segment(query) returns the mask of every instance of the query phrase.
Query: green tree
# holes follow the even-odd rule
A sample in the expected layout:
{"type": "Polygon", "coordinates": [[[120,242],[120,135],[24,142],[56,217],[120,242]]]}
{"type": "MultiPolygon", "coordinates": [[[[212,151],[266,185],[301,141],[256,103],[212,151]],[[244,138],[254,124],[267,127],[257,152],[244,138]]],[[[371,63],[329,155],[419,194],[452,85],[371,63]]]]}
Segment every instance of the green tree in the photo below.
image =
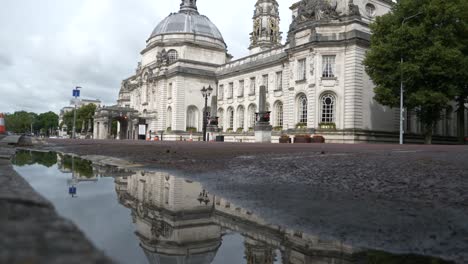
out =
{"type": "Polygon", "coordinates": [[[430,144],[432,140],[432,132],[436,123],[441,117],[441,113],[460,92],[461,83],[466,82],[466,57],[467,19],[466,13],[467,5],[466,0],[401,0],[393,7],[392,12],[377,18],[372,25],[371,47],[364,62],[367,72],[376,85],[375,92],[375,98],[379,103],[392,107],[398,107],[400,100],[400,81],[404,81],[405,89],[405,106],[410,110],[415,111],[424,127],[425,137],[425,143],[430,144]]]}
{"type": "MultiPolygon", "coordinates": [[[[94,118],[94,114],[96,110],[97,106],[94,104],[88,104],[77,109],[76,130],[77,134],[81,132],[83,128],[82,126],[84,121],[85,127],[86,129],[87,127],[90,119],[93,124],[94,118]]],[[[71,111],[64,114],[63,121],[61,125],[60,123],[60,127],[67,126],[69,132],[70,130],[70,133],[73,129],[73,125],[74,111],[71,111]]]]}
{"type": "Polygon", "coordinates": [[[31,126],[34,125],[35,121],[37,117],[37,114],[33,113],[29,113],[25,111],[18,111],[12,114],[6,114],[5,117],[5,122],[6,128],[7,130],[12,132],[21,134],[26,133],[30,133],[31,131],[31,126]]]}

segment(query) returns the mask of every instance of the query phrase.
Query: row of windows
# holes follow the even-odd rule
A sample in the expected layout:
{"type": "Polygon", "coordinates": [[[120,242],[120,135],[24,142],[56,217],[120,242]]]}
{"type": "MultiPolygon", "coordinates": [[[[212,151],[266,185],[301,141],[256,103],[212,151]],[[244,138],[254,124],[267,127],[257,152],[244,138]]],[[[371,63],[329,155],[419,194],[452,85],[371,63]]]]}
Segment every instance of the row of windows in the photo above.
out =
{"type": "MultiPolygon", "coordinates": [[[[241,129],[245,130],[245,120],[247,123],[248,128],[253,128],[256,121],[257,106],[255,104],[251,104],[248,108],[247,113],[247,120],[246,119],[244,106],[238,106],[236,113],[233,107],[229,107],[226,111],[226,117],[223,109],[221,107],[218,111],[219,121],[219,126],[222,127],[227,126],[227,128],[234,129],[234,120],[237,119],[237,129],[241,128],[241,129]]],[[[335,123],[336,107],[336,98],[334,94],[326,93],[321,98],[321,123],[335,123]]],[[[308,121],[308,98],[303,94],[297,98],[297,122],[307,125],[308,121]]],[[[194,106],[190,106],[187,111],[187,127],[195,128],[199,129],[199,119],[200,111],[194,106]]],[[[283,112],[283,103],[279,101],[274,104],[272,123],[274,126],[283,127],[284,123],[283,112]]],[[[170,106],[167,111],[167,120],[166,127],[169,128],[172,124],[172,109],[170,106]]],[[[267,107],[267,111],[269,111],[269,107],[267,107]]]]}
{"type": "MultiPolygon", "coordinates": [[[[336,96],[330,93],[326,93],[321,98],[321,114],[320,123],[334,123],[336,116],[336,96]]],[[[309,116],[308,107],[308,100],[306,95],[302,94],[297,99],[297,122],[307,125],[309,116]]],[[[218,109],[219,123],[220,128],[226,125],[229,128],[234,129],[235,112],[233,107],[229,107],[226,111],[226,117],[222,108],[218,109]],[[227,123],[223,122],[227,121],[227,123]]],[[[275,126],[283,127],[284,123],[283,112],[283,103],[279,101],[275,103],[273,110],[272,124],[275,126]]],[[[237,109],[237,128],[244,128],[245,120],[245,111],[243,106],[239,106],[237,109]]],[[[255,125],[255,115],[257,108],[255,104],[251,104],[248,109],[248,127],[250,128],[255,125]]]]}
{"type": "MultiPolygon", "coordinates": [[[[219,85],[218,92],[218,99],[221,100],[225,99],[226,94],[226,99],[232,99],[234,96],[234,82],[230,82],[227,86],[227,93],[225,94],[225,85],[223,84],[219,85]]],[[[275,77],[275,91],[282,90],[283,82],[282,77],[283,79],[283,72],[279,71],[281,72],[276,72],[275,77]]],[[[249,81],[249,86],[248,95],[250,96],[256,94],[257,81],[257,77],[251,77],[249,81]]],[[[238,84],[237,97],[243,97],[245,93],[245,80],[239,80],[238,84]]],[[[269,92],[270,85],[269,84],[269,76],[270,75],[266,74],[262,76],[262,81],[261,85],[263,85],[266,87],[266,91],[269,92]]]]}

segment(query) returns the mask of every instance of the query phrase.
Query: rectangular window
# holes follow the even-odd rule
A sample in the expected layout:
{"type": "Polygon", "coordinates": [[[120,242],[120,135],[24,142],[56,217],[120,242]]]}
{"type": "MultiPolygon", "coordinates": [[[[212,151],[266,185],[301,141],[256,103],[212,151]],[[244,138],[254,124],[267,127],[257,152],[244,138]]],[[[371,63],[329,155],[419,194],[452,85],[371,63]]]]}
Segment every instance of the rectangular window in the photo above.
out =
{"type": "Polygon", "coordinates": [[[173,90],[173,85],[171,82],[168,87],[168,91],[167,98],[170,99],[172,98],[173,90]]]}
{"type": "Polygon", "coordinates": [[[245,82],[244,80],[240,80],[239,82],[238,97],[243,97],[244,95],[245,82]]]}
{"type": "Polygon", "coordinates": [[[262,83],[265,87],[266,88],[266,92],[268,92],[269,88],[268,90],[269,86],[268,84],[269,80],[267,73],[266,75],[263,75],[262,78],[263,83],[262,83]]]}
{"type": "Polygon", "coordinates": [[[302,59],[298,61],[297,70],[297,79],[298,81],[302,81],[306,80],[306,59],[302,59]]]}
{"type": "Polygon", "coordinates": [[[224,98],[224,85],[219,85],[218,92],[218,100],[223,100],[224,98]]]}
{"type": "Polygon", "coordinates": [[[249,95],[255,95],[256,89],[256,78],[254,77],[253,76],[250,80],[250,88],[249,95]]]}
{"type": "Polygon", "coordinates": [[[276,89],[277,91],[281,91],[282,89],[282,81],[283,73],[281,72],[277,72],[276,75],[276,89]]]}
{"type": "Polygon", "coordinates": [[[228,98],[228,99],[232,99],[233,97],[234,89],[234,85],[233,83],[229,83],[228,98]]]}
{"type": "Polygon", "coordinates": [[[331,78],[335,77],[335,66],[336,68],[335,61],[335,57],[337,56],[323,56],[322,64],[323,72],[322,77],[327,78],[331,78]]]}

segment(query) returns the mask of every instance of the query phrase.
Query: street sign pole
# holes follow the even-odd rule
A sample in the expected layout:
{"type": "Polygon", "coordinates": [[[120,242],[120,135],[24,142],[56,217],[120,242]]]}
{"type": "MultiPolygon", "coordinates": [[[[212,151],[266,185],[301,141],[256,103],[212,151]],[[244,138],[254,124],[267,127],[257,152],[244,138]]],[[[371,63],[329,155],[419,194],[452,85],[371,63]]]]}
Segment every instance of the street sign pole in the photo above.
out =
{"type": "Polygon", "coordinates": [[[74,106],[74,113],[73,124],[72,139],[76,139],[76,127],[77,109],[77,100],[79,96],[80,98],[80,90],[78,90],[82,87],[76,87],[73,91],[73,95],[75,99],[74,106]]]}

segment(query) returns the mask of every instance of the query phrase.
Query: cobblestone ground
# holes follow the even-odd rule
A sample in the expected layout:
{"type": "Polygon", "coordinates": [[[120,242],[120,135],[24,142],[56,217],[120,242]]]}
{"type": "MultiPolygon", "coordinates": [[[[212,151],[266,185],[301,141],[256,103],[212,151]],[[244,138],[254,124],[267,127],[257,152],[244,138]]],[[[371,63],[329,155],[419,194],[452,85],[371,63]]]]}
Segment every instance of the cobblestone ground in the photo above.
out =
{"type": "Polygon", "coordinates": [[[408,252],[433,255],[455,260],[460,263],[468,263],[468,160],[468,146],[376,145],[293,144],[246,144],[179,142],[91,141],[50,140],[40,148],[85,155],[102,155],[125,159],[142,165],[149,169],[171,169],[182,176],[201,181],[212,191],[259,213],[276,224],[285,224],[323,237],[341,239],[358,246],[387,250],[397,253],[408,252]]]}

